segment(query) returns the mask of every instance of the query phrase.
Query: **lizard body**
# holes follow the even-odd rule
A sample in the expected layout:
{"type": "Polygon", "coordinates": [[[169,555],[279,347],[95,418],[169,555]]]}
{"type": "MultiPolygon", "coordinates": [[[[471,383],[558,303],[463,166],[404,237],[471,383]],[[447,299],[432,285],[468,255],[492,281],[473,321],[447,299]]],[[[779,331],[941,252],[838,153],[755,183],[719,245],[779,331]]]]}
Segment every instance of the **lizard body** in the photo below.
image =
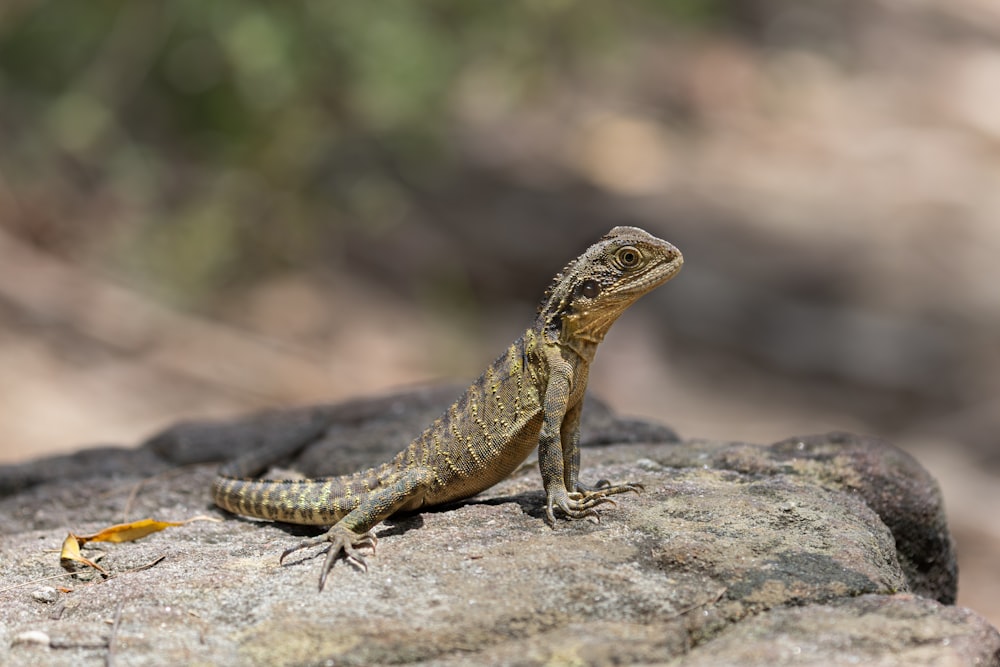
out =
{"type": "Polygon", "coordinates": [[[616,227],[563,269],[546,292],[534,322],[449,409],[392,460],[380,466],[349,475],[321,479],[287,480],[251,479],[276,459],[275,452],[255,452],[222,467],[211,488],[215,503],[232,513],[298,524],[332,526],[327,532],[285,551],[282,557],[302,548],[330,543],[320,578],[320,590],[334,561],[341,555],[363,568],[367,567],[358,547],[374,547],[373,527],[392,514],[451,502],[475,495],[507,477],[538,447],[539,466],[546,494],[546,519],[554,525],[556,510],[572,520],[597,515],[594,506],[611,501],[609,496],[642,488],[635,484],[613,485],[603,480],[592,488],[579,482],[579,421],[589,368],[599,343],[618,316],[644,294],[675,276],[684,261],[677,248],[635,227],[616,227]]]}

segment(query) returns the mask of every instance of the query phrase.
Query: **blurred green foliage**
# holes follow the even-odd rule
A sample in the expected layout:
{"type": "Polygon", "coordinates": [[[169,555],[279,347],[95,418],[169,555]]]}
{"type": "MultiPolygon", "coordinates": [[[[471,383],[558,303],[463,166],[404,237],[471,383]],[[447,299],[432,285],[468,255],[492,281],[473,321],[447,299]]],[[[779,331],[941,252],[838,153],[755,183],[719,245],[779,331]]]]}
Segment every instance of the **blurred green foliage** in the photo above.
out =
{"type": "Polygon", "coordinates": [[[441,187],[460,166],[452,130],[457,96],[470,85],[495,86],[515,106],[541,97],[562,79],[583,78],[600,63],[626,56],[635,35],[659,26],[708,22],[727,13],[722,0],[644,0],[627,4],[555,0],[496,2],[386,0],[376,3],[325,0],[295,2],[178,0],[168,3],[128,0],[84,2],[20,0],[0,9],[0,182],[11,196],[0,203],[0,223],[52,251],[109,259],[148,286],[171,285],[169,297],[185,300],[284,266],[334,257],[342,234],[376,234],[402,219],[412,203],[399,175],[425,188],[441,187]]]}

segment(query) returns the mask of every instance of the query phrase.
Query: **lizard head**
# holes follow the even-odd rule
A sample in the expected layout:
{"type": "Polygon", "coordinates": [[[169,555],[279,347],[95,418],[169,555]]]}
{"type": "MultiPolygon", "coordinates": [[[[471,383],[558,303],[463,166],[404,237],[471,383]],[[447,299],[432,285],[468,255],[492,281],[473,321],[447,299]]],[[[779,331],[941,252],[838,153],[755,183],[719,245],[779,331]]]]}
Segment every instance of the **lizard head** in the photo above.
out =
{"type": "Polygon", "coordinates": [[[575,340],[599,343],[614,322],[633,302],[679,273],[684,259],[676,247],[638,228],[621,226],[614,228],[561,271],[547,291],[539,308],[538,320],[546,330],[556,333],[563,342],[575,340]]]}

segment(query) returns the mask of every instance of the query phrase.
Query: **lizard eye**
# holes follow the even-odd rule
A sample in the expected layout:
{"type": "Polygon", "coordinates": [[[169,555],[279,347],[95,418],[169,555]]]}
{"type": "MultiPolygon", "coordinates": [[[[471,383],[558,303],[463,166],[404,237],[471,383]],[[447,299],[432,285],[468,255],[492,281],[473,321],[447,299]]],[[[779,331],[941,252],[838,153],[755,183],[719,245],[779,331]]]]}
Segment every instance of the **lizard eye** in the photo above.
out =
{"type": "Polygon", "coordinates": [[[600,285],[595,280],[589,279],[581,283],[579,289],[579,293],[583,296],[589,298],[594,298],[600,293],[600,285]]]}
{"type": "Polygon", "coordinates": [[[633,268],[639,264],[642,256],[639,250],[632,246],[625,246],[618,250],[615,256],[616,261],[622,268],[629,269],[633,268]]]}

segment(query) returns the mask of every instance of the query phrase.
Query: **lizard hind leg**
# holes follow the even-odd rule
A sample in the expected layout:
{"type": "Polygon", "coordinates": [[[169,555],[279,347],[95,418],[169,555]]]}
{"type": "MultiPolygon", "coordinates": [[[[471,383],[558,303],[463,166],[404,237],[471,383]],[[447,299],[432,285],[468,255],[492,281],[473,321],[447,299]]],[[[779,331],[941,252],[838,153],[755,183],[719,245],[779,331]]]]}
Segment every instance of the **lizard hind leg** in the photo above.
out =
{"type": "Polygon", "coordinates": [[[322,535],[306,540],[284,552],[279,562],[283,561],[286,556],[301,549],[330,543],[319,579],[319,590],[322,591],[329,573],[336,561],[341,556],[361,569],[367,572],[367,564],[358,549],[368,547],[374,550],[377,541],[371,529],[399,509],[420,507],[423,496],[435,479],[432,470],[421,467],[390,474],[379,480],[379,486],[366,494],[359,504],[322,535]]]}
{"type": "Polygon", "coordinates": [[[368,547],[374,552],[378,540],[371,530],[362,533],[356,532],[338,522],[325,533],[316,537],[305,540],[295,546],[285,550],[279,559],[279,565],[290,554],[305,548],[329,544],[319,580],[319,591],[323,590],[327,577],[335,562],[342,554],[346,560],[367,572],[367,563],[358,549],[368,547]]]}

